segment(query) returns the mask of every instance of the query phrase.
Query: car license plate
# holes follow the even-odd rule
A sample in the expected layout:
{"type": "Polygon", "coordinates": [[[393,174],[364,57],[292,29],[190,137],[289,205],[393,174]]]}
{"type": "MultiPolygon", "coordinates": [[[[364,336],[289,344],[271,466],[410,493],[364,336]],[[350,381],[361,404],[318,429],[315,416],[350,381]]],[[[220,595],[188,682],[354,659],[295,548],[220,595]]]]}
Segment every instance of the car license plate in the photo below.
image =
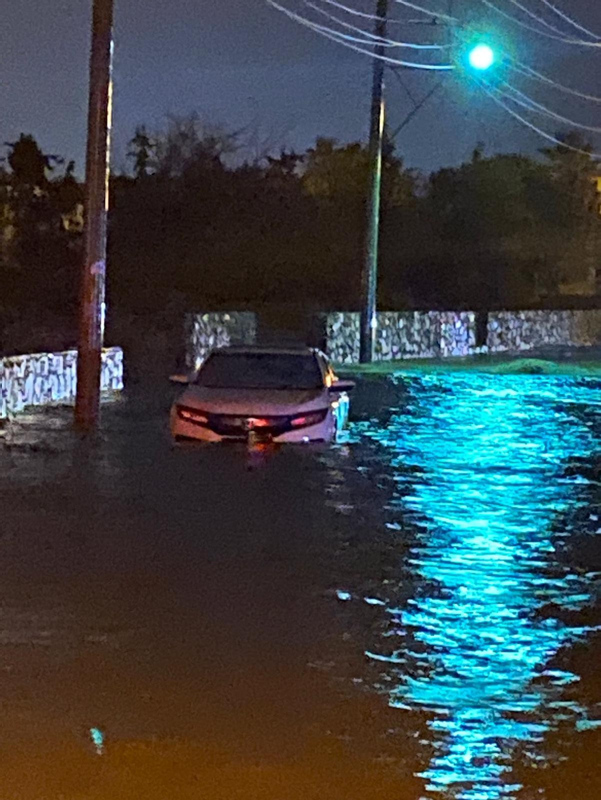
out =
{"type": "Polygon", "coordinates": [[[273,438],[271,434],[265,433],[258,430],[250,429],[248,432],[248,442],[250,446],[264,444],[272,442],[273,438]]]}

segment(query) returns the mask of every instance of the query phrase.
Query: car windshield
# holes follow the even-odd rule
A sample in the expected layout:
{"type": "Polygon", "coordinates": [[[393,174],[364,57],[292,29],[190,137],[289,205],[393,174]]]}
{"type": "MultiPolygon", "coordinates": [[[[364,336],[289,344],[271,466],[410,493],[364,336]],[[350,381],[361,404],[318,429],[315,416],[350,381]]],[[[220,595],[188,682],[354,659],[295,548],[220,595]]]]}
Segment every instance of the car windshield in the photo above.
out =
{"type": "Polygon", "coordinates": [[[196,383],[206,388],[265,389],[283,390],[290,389],[317,389],[323,387],[323,378],[316,358],[312,354],[276,353],[222,353],[216,352],[209,357],[200,371],[196,383]]]}

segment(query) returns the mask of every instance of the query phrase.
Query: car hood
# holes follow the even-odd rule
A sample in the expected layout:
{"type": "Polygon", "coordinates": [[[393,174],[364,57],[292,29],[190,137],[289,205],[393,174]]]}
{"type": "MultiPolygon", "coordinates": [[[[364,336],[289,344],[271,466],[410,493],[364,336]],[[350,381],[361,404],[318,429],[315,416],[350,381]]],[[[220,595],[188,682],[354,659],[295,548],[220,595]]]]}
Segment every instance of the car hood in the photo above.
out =
{"type": "Polygon", "coordinates": [[[213,389],[191,385],[179,399],[177,403],[213,414],[227,414],[245,416],[275,416],[320,409],[329,406],[329,397],[326,389],[308,390],[267,390],[213,389]]]}

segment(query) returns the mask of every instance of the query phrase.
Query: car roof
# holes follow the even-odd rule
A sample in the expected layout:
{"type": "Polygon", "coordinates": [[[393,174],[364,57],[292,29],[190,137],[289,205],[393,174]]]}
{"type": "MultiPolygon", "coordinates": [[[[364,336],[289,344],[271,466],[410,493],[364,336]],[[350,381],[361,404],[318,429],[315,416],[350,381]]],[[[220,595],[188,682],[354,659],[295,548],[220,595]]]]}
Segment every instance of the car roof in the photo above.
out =
{"type": "Polygon", "coordinates": [[[227,355],[246,354],[283,355],[304,355],[308,356],[316,354],[316,350],[307,346],[272,346],[250,345],[233,345],[224,347],[212,349],[212,353],[218,353],[227,355]]]}

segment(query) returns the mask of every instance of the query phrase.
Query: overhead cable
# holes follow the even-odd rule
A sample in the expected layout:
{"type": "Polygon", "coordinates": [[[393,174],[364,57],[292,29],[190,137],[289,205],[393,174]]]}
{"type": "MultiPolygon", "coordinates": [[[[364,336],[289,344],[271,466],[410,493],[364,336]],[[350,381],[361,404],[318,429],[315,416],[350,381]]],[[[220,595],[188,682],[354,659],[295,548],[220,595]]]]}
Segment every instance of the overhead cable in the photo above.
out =
{"type": "MultiPolygon", "coordinates": [[[[379,21],[381,19],[375,14],[362,11],[348,6],[334,0],[319,0],[324,4],[334,7],[348,14],[375,21],[379,21]]],[[[387,19],[387,24],[401,25],[410,24],[431,24],[431,22],[423,19],[406,19],[390,18],[387,19]]]]}
{"type": "MultiPolygon", "coordinates": [[[[451,46],[448,44],[424,44],[412,42],[402,42],[385,37],[381,37],[352,24],[345,22],[334,15],[321,8],[315,3],[308,0],[304,0],[304,4],[315,11],[323,15],[336,24],[347,29],[361,34],[371,40],[373,44],[379,44],[385,47],[392,47],[413,49],[420,50],[436,50],[447,49],[451,46]]],[[[364,39],[361,43],[367,43],[364,39]]]]}
{"type": "Polygon", "coordinates": [[[358,41],[369,46],[372,42],[357,39],[325,26],[315,23],[272,0],[266,0],[268,4],[280,11],[290,18],[302,25],[337,43],[355,51],[397,66],[430,71],[449,71],[455,69],[454,64],[427,64],[408,61],[378,54],[369,49],[364,49],[353,42],[358,41]]]}
{"type": "Polygon", "coordinates": [[[552,31],[562,37],[566,37],[566,33],[564,31],[548,22],[545,19],[534,12],[518,0],[506,0],[511,4],[520,10],[520,11],[534,20],[540,25],[552,31]]]}
{"type": "Polygon", "coordinates": [[[529,79],[540,82],[561,92],[578,98],[584,100],[601,104],[601,96],[592,95],[572,88],[560,83],[553,79],[516,60],[508,60],[508,65],[511,69],[529,79]]]}
{"type": "Polygon", "coordinates": [[[454,16],[440,12],[436,12],[427,8],[409,1],[410,0],[392,0],[397,4],[410,9],[423,13],[431,19],[441,19],[453,23],[459,23],[459,19],[454,16]]]}
{"type": "MultiPolygon", "coordinates": [[[[514,24],[539,35],[553,40],[572,45],[588,47],[597,47],[601,46],[601,42],[592,42],[580,39],[570,38],[562,34],[562,35],[551,33],[534,26],[505,11],[490,0],[480,0],[486,7],[492,10],[514,24]]],[[[401,0],[394,0],[398,2],[401,0]]]]}
{"type": "Polygon", "coordinates": [[[578,30],[596,40],[601,41],[601,37],[580,24],[548,0],[540,0],[543,4],[551,10],[563,20],[578,30]]]}
{"type": "Polygon", "coordinates": [[[569,144],[543,130],[525,118],[506,104],[499,96],[499,92],[494,90],[490,85],[482,81],[476,81],[482,90],[498,105],[518,121],[525,126],[547,140],[555,144],[570,150],[590,157],[596,159],[601,159],[601,154],[590,152],[569,144]]]}
{"type": "Polygon", "coordinates": [[[584,124],[559,114],[546,106],[536,101],[515,87],[505,81],[502,85],[508,88],[511,94],[505,95],[515,103],[528,110],[547,116],[572,127],[596,133],[601,133],[601,127],[584,124]]]}

